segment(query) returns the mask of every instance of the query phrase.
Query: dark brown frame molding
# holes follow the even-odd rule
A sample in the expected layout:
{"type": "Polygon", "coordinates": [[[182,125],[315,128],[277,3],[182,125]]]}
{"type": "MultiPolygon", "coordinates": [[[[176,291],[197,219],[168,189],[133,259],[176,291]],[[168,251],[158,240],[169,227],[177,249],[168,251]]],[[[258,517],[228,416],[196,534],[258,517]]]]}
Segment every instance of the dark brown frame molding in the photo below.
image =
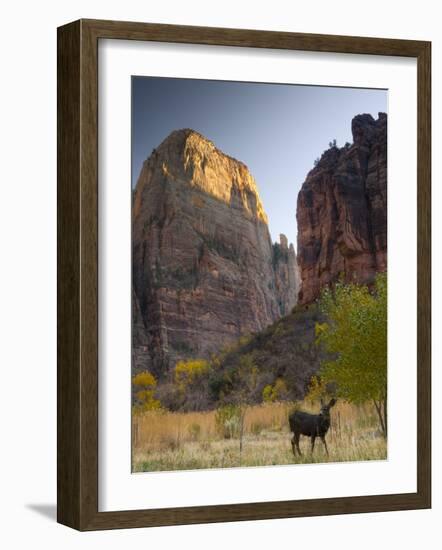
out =
{"type": "Polygon", "coordinates": [[[431,42],[308,34],[92,20],[80,20],[58,28],[58,378],[58,458],[58,522],[80,530],[90,530],[262,519],[430,508],[431,504],[431,358],[431,267],[430,248],[431,242],[430,191],[431,169],[431,42]],[[106,512],[98,512],[98,182],[98,130],[97,121],[98,99],[98,40],[102,38],[294,50],[412,57],[417,59],[418,75],[418,191],[417,198],[418,220],[418,325],[417,442],[417,493],[252,503],[241,504],[106,512]]]}

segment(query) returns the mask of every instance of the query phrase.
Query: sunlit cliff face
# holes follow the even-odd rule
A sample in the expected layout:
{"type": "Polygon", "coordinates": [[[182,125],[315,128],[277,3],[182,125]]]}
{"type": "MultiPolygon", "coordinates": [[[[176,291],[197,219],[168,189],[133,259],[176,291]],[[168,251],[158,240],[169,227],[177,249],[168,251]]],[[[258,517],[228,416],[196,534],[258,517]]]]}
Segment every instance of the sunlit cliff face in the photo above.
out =
{"type": "Polygon", "coordinates": [[[234,206],[241,206],[247,214],[260,220],[267,224],[268,220],[261,202],[255,180],[245,164],[223,153],[209,140],[194,130],[186,129],[173,131],[151,155],[144,165],[139,180],[146,186],[149,182],[149,177],[145,178],[153,166],[161,169],[164,175],[176,181],[186,182],[190,186],[200,189],[227,204],[234,206]],[[182,162],[176,163],[178,157],[182,162]]]}
{"type": "Polygon", "coordinates": [[[133,273],[135,322],[137,329],[132,333],[140,335],[134,345],[140,350],[146,348],[158,366],[158,371],[164,371],[162,364],[171,364],[187,356],[203,358],[218,350],[222,344],[232,342],[242,335],[260,331],[291,310],[296,301],[298,279],[295,251],[283,237],[280,245],[272,246],[266,215],[258,193],[256,182],[244,164],[224,154],[210,141],[191,129],[173,131],[151,154],[143,165],[136,187],[133,206],[133,273]]]}

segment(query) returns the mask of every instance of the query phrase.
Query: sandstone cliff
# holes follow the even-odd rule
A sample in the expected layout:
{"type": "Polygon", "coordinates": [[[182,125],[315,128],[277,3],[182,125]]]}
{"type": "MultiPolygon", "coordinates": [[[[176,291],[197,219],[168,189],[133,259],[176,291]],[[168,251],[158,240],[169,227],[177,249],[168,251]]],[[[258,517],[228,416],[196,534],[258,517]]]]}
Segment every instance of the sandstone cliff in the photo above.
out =
{"type": "Polygon", "coordinates": [[[301,277],[301,289],[298,296],[300,304],[308,304],[315,300],[323,287],[335,281],[341,276],[347,280],[370,285],[378,271],[385,271],[387,267],[387,114],[381,113],[376,121],[371,115],[357,115],[352,122],[353,143],[342,148],[332,147],[324,153],[314,168],[309,172],[298,196],[297,207],[298,239],[298,260],[301,277]]]}
{"type": "Polygon", "coordinates": [[[275,283],[277,299],[281,314],[285,315],[289,314],[297,302],[297,297],[300,287],[300,276],[293,244],[288,244],[287,236],[280,234],[280,243],[273,243],[273,263],[275,274],[275,283]]]}
{"type": "Polygon", "coordinates": [[[284,252],[276,257],[271,241],[265,213],[259,197],[255,181],[244,164],[222,153],[208,140],[193,130],[186,129],[172,132],[144,163],[136,187],[133,204],[133,368],[149,368],[160,377],[179,359],[189,357],[207,357],[224,343],[233,341],[243,334],[261,330],[287,312],[296,301],[296,276],[291,271],[296,268],[293,247],[289,248],[286,241],[279,246],[284,252]]]}

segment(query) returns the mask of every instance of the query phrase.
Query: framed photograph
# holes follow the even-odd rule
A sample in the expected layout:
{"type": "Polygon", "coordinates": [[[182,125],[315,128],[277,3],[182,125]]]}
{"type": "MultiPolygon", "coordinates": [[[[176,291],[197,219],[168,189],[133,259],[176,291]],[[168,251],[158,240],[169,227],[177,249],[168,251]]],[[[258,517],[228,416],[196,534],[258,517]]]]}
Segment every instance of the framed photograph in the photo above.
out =
{"type": "Polygon", "coordinates": [[[431,507],[430,293],[431,46],[430,42],[90,20],[80,20],[58,28],[58,522],[80,530],[91,530],[427,508],[431,507]]]}

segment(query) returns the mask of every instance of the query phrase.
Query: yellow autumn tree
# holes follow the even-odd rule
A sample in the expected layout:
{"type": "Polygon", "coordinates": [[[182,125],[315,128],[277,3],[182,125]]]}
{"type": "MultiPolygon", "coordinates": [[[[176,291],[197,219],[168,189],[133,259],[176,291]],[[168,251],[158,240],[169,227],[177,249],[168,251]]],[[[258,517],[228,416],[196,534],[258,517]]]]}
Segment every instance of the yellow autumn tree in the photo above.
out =
{"type": "Polygon", "coordinates": [[[179,361],[176,365],[174,375],[175,383],[181,392],[185,392],[187,388],[200,380],[208,373],[210,366],[209,362],[205,360],[195,359],[196,360],[179,361]]]}
{"type": "Polygon", "coordinates": [[[317,343],[322,345],[332,358],[323,362],[320,371],[321,379],[326,383],[332,382],[336,384],[336,395],[348,401],[358,403],[370,400],[375,406],[383,434],[387,436],[387,273],[377,274],[373,290],[369,290],[366,286],[351,284],[338,283],[333,290],[325,290],[321,296],[320,307],[327,321],[316,325],[317,343]]]}
{"type": "Polygon", "coordinates": [[[288,393],[287,386],[283,378],[279,377],[276,380],[274,384],[269,384],[265,386],[262,392],[263,402],[272,402],[279,401],[287,397],[288,393]]]}
{"type": "Polygon", "coordinates": [[[140,412],[152,410],[157,410],[161,408],[161,404],[159,400],[154,397],[157,384],[155,377],[149,371],[144,371],[139,373],[132,378],[132,384],[135,402],[134,407],[134,412],[140,412]]]}

